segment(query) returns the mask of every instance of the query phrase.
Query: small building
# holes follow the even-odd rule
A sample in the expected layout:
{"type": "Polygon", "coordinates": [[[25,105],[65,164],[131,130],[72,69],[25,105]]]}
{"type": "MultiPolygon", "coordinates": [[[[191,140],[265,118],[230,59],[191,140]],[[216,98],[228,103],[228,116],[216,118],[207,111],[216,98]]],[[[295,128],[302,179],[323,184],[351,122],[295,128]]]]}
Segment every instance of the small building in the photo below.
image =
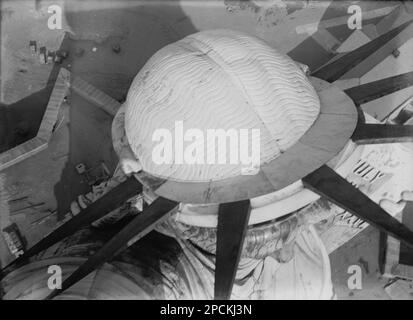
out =
{"type": "Polygon", "coordinates": [[[53,63],[54,61],[55,56],[55,52],[53,51],[48,51],[47,58],[47,64],[53,63]]]}
{"type": "Polygon", "coordinates": [[[30,50],[33,55],[36,54],[37,50],[37,42],[33,40],[32,39],[29,43],[30,50]]]}
{"type": "Polygon", "coordinates": [[[41,64],[46,64],[47,62],[46,51],[46,47],[40,47],[39,50],[39,60],[41,64]]]}

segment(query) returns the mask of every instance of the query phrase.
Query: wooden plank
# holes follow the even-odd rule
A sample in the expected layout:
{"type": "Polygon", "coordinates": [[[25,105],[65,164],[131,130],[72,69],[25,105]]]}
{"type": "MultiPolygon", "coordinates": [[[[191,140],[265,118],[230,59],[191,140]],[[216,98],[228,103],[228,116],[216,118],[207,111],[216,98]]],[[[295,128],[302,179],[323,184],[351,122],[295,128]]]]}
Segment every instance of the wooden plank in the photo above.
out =
{"type": "Polygon", "coordinates": [[[396,36],[389,40],[362,61],[358,63],[356,68],[352,68],[341,77],[346,78],[361,78],[387,58],[391,55],[395,55],[396,50],[402,46],[405,43],[412,38],[413,34],[413,24],[410,24],[396,36]]]}
{"type": "Polygon", "coordinates": [[[214,293],[215,299],[224,300],[230,299],[232,289],[236,274],[245,236],[250,214],[251,208],[249,199],[236,202],[221,204],[219,208],[218,218],[217,237],[216,262],[215,271],[215,280],[214,293]]]}
{"type": "Polygon", "coordinates": [[[368,43],[346,54],[340,58],[326,65],[322,68],[316,71],[311,75],[331,82],[338,80],[342,76],[359,64],[364,60],[378,51],[382,47],[392,40],[400,33],[410,25],[413,21],[413,19],[399,26],[380,36],[368,43]]]}
{"type": "Polygon", "coordinates": [[[111,116],[115,116],[115,115],[119,109],[121,104],[117,101],[111,97],[84,80],[79,77],[73,77],[73,80],[71,84],[71,88],[77,93],[88,101],[94,104],[103,110],[111,116]]]}
{"type": "Polygon", "coordinates": [[[22,262],[46,249],[72,234],[81,228],[102,217],[106,214],[120,207],[124,202],[142,191],[142,185],[133,177],[129,177],[129,178],[108,192],[74,217],[59,227],[37,243],[26,251],[26,252],[6,266],[2,271],[3,276],[15,266],[22,262]]]}
{"type": "Polygon", "coordinates": [[[125,227],[111,239],[100,249],[83,264],[71,274],[68,278],[63,281],[61,289],[53,290],[46,299],[51,299],[53,298],[85,277],[95,270],[104,263],[110,260],[120,252],[126,248],[129,241],[137,236],[143,236],[152,230],[156,223],[166,215],[172,211],[177,209],[178,203],[161,197],[156,199],[153,203],[137,216],[125,227]]]}
{"type": "Polygon", "coordinates": [[[70,72],[62,67],[60,70],[52,91],[47,105],[46,110],[43,116],[42,121],[37,134],[37,137],[44,139],[45,141],[49,141],[52,135],[54,126],[55,126],[60,108],[63,103],[64,99],[67,94],[69,90],[70,72]]]}
{"type": "Polygon", "coordinates": [[[356,105],[359,105],[379,98],[392,93],[403,89],[413,85],[413,71],[406,73],[360,85],[347,89],[344,92],[351,97],[356,105]]]}
{"type": "Polygon", "coordinates": [[[375,144],[390,143],[405,142],[409,142],[413,141],[413,125],[398,125],[376,124],[359,124],[356,128],[351,139],[358,144],[375,144]]]}
{"type": "MultiPolygon", "coordinates": [[[[403,8],[400,4],[398,7],[397,7],[391,12],[384,17],[376,24],[375,29],[376,27],[376,32],[380,34],[384,33],[388,30],[393,27],[395,22],[403,15],[403,8]]],[[[404,22],[406,21],[401,21],[404,22]]]]}
{"type": "Polygon", "coordinates": [[[413,232],[395,218],[390,215],[383,209],[345,179],[340,176],[332,169],[325,165],[302,179],[304,186],[351,213],[363,220],[398,239],[413,249],[413,232]]]}
{"type": "Polygon", "coordinates": [[[70,72],[63,68],[61,68],[50,97],[38,131],[36,137],[22,143],[15,147],[0,154],[0,171],[20,162],[47,148],[49,141],[51,137],[53,128],[56,122],[59,110],[64,98],[68,90],[68,83],[70,76],[70,72]]]}
{"type": "Polygon", "coordinates": [[[22,161],[46,149],[48,145],[47,141],[44,140],[38,137],[29,140],[23,143],[19,144],[19,145],[0,154],[0,171],[5,169],[22,161]]]}

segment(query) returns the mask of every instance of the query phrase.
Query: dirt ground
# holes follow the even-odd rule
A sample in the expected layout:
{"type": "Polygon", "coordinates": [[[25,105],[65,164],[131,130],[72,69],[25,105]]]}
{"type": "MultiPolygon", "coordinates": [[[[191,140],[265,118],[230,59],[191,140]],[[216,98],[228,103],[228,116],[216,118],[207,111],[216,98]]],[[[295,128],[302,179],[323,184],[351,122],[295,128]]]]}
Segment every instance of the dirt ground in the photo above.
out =
{"type": "MultiPolygon", "coordinates": [[[[339,5],[332,6],[328,0],[314,5],[305,1],[291,2],[279,1],[279,9],[270,11],[257,7],[253,1],[229,1],[195,2],[190,5],[182,5],[176,1],[160,1],[137,5],[130,1],[111,2],[107,1],[27,1],[2,1],[1,43],[0,126],[0,151],[20,143],[35,135],[50,94],[51,87],[61,65],[119,101],[124,99],[132,79],[152,54],[165,45],[199,30],[210,28],[230,28],[257,34],[293,58],[315,68],[327,61],[332,55],[306,34],[296,34],[296,26],[341,16],[346,13],[346,7],[339,5]],[[52,50],[63,49],[68,51],[69,55],[62,65],[41,64],[37,56],[30,53],[29,40],[36,40],[38,44],[52,50]],[[51,3],[60,5],[63,9],[63,27],[60,31],[47,29],[48,7],[51,3]]],[[[41,225],[32,225],[33,221],[46,214],[41,210],[56,209],[61,213],[67,212],[70,203],[77,195],[88,191],[88,185],[76,172],[74,166],[81,162],[91,167],[103,160],[112,171],[117,163],[111,143],[110,128],[111,118],[105,113],[78,96],[71,95],[67,104],[63,105],[60,116],[64,121],[53,137],[48,149],[0,173],[0,202],[22,195],[27,195],[33,203],[44,202],[40,209],[13,216],[9,208],[2,206],[0,223],[3,227],[10,221],[15,221],[23,232],[29,244],[33,244],[49,231],[62,216],[56,217],[41,225]]],[[[387,280],[381,278],[378,269],[378,231],[370,228],[331,254],[332,273],[338,299],[388,299],[383,287],[387,280]],[[363,270],[363,289],[352,291],[347,288],[347,267],[353,264],[361,265],[363,270]]],[[[348,28],[337,28],[331,30],[335,37],[343,42],[349,34],[348,28]]],[[[0,259],[3,264],[11,259],[2,241],[0,241],[0,259]]],[[[387,5],[382,3],[366,2],[362,8],[376,9],[387,5]]]]}

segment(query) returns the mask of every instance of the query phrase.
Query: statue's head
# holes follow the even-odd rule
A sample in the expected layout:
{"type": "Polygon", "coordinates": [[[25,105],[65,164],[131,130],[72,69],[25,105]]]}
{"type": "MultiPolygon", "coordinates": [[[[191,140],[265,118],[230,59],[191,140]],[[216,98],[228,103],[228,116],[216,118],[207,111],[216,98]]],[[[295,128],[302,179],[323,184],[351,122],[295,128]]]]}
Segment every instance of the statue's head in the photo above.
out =
{"type": "Polygon", "coordinates": [[[252,174],[251,170],[276,158],[297,142],[312,125],[319,115],[320,103],[317,94],[300,66],[288,57],[269,46],[260,39],[231,30],[211,30],[193,34],[163,48],[153,55],[134,79],[127,96],[125,116],[125,130],[131,149],[145,171],[154,175],[178,180],[193,181],[218,180],[242,174],[252,174]]]}

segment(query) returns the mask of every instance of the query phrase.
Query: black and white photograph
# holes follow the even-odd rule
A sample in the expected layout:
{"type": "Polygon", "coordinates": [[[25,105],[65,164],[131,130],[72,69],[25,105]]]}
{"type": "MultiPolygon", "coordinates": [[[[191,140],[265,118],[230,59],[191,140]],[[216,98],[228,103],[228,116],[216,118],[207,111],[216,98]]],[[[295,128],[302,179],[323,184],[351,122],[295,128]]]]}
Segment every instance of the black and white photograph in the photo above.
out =
{"type": "Polygon", "coordinates": [[[0,0],[0,300],[158,300],[148,311],[155,316],[179,316],[183,318],[257,316],[262,301],[343,300],[413,300],[413,1],[214,0],[0,0]]]}

